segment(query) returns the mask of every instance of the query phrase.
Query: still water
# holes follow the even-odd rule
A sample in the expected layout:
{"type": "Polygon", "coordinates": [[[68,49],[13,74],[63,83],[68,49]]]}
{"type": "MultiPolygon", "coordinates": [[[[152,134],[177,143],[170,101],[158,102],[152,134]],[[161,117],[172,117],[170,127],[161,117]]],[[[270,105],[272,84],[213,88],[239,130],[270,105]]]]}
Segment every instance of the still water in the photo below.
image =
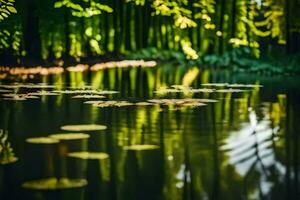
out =
{"type": "MultiPolygon", "coordinates": [[[[54,86],[49,88],[5,87],[18,94],[40,91],[62,91],[94,88],[95,89],[120,92],[105,94],[103,101],[112,100],[135,102],[143,102],[139,105],[94,106],[84,102],[92,99],[71,98],[76,94],[40,95],[38,99],[16,100],[6,100],[3,95],[0,101],[1,157],[6,156],[12,162],[0,165],[0,200],[20,199],[41,200],[46,199],[77,200],[157,200],[246,199],[299,199],[300,186],[299,181],[300,159],[299,155],[300,85],[299,77],[260,77],[256,75],[240,75],[225,71],[200,70],[193,68],[168,66],[157,68],[123,68],[107,69],[95,72],[70,72],[61,74],[38,76],[25,81],[27,83],[44,83],[54,86]],[[70,132],[60,129],[64,125],[77,125],[79,124],[96,124],[108,126],[103,130],[82,130],[81,133],[88,134],[89,138],[82,138],[55,143],[45,142],[29,143],[26,139],[70,132]],[[149,105],[144,104],[150,99],[212,99],[218,102],[208,102],[203,105],[172,103],[149,105]],[[154,92],[159,88],[182,84],[194,88],[224,90],[217,92],[204,91],[195,93],[187,92],[154,92]],[[257,85],[237,92],[228,91],[224,85],[202,85],[206,83],[253,84],[257,85]],[[71,157],[68,152],[102,152],[102,156],[88,157],[71,157]],[[61,188],[56,182],[57,178],[61,179],[61,188]],[[48,178],[48,183],[40,180],[48,178]],[[38,179],[40,182],[31,182],[38,179]]],[[[2,86],[8,81],[2,81],[2,86]]]]}

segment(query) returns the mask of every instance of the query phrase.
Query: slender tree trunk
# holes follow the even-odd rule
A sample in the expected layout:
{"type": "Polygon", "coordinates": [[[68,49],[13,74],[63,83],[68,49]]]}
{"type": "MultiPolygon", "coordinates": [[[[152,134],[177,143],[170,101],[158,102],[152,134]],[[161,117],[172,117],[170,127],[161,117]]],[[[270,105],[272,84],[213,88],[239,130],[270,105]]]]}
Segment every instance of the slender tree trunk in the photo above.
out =
{"type": "Polygon", "coordinates": [[[109,37],[110,39],[109,34],[110,29],[109,22],[109,14],[107,13],[102,14],[104,15],[104,50],[107,52],[109,49],[109,37]]]}
{"type": "Polygon", "coordinates": [[[121,5],[119,7],[119,26],[120,24],[119,33],[119,52],[121,52],[121,49],[123,45],[122,46],[124,39],[125,32],[124,29],[124,12],[125,2],[121,1],[119,1],[121,5]]]}
{"type": "Polygon", "coordinates": [[[119,2],[118,0],[114,0],[113,2],[114,8],[113,6],[114,10],[113,20],[114,34],[114,52],[115,54],[119,53],[119,39],[120,41],[119,36],[119,19],[118,14],[120,11],[119,6],[119,2]]]}
{"type": "Polygon", "coordinates": [[[163,43],[164,44],[163,38],[162,27],[162,17],[161,16],[157,16],[158,22],[158,32],[160,43],[160,48],[163,48],[164,47],[163,43]]]}
{"type": "Polygon", "coordinates": [[[166,17],[164,17],[164,22],[163,20],[164,24],[163,22],[165,29],[164,37],[165,39],[165,46],[164,44],[165,49],[169,49],[169,44],[168,29],[169,23],[168,22],[168,18],[166,17]]]}
{"type": "Polygon", "coordinates": [[[128,50],[132,50],[131,39],[131,17],[132,3],[130,2],[126,4],[126,11],[125,15],[126,13],[125,28],[125,49],[128,50]]]}
{"type": "Polygon", "coordinates": [[[33,62],[40,62],[42,61],[41,50],[41,42],[39,30],[39,22],[40,24],[38,9],[38,2],[35,0],[28,0],[26,4],[26,15],[23,30],[24,28],[24,42],[26,54],[26,57],[30,63],[33,62]]]}
{"type": "Polygon", "coordinates": [[[152,44],[154,47],[158,47],[158,25],[157,16],[153,16],[152,19],[153,17],[153,27],[152,25],[153,29],[153,37],[152,44]]]}
{"type": "Polygon", "coordinates": [[[225,5],[225,0],[221,0],[220,13],[220,18],[219,27],[220,35],[218,36],[219,38],[219,42],[218,53],[221,54],[223,53],[224,47],[224,43],[223,45],[224,39],[224,29],[223,31],[224,23],[224,19],[225,9],[226,3],[225,5]]]}
{"type": "Polygon", "coordinates": [[[285,13],[286,29],[285,27],[286,31],[286,52],[289,53],[290,53],[290,42],[291,44],[290,37],[290,0],[286,0],[285,3],[285,13]]]}
{"type": "Polygon", "coordinates": [[[64,13],[64,22],[65,44],[65,49],[64,56],[66,60],[70,59],[70,45],[71,47],[70,35],[69,18],[69,13],[67,8],[65,8],[64,13]]]}
{"type": "Polygon", "coordinates": [[[149,36],[150,26],[151,12],[151,8],[149,2],[150,1],[145,1],[144,9],[143,7],[144,13],[141,15],[144,15],[144,19],[142,23],[143,27],[143,36],[142,43],[143,48],[146,48],[148,45],[149,36]]]}

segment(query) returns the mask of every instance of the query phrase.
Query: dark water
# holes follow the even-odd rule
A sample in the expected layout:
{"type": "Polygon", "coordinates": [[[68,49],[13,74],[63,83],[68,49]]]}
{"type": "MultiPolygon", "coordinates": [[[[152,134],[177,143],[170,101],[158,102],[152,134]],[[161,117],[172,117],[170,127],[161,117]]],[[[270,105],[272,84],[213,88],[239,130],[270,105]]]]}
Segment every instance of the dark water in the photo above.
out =
{"type": "MultiPolygon", "coordinates": [[[[166,199],[171,200],[230,199],[299,199],[299,181],[300,159],[299,155],[300,83],[299,77],[261,77],[254,75],[239,75],[224,71],[194,71],[172,66],[155,69],[112,69],[95,72],[70,73],[37,77],[29,82],[41,82],[58,85],[56,89],[61,89],[67,86],[78,87],[85,85],[91,85],[99,89],[116,90],[121,93],[114,95],[109,95],[107,99],[120,99],[141,100],[155,98],[154,88],[184,83],[198,89],[202,83],[216,82],[262,84],[264,87],[237,94],[229,93],[196,94],[188,97],[217,99],[218,103],[210,103],[206,106],[194,108],[189,107],[137,106],[100,108],[84,104],[82,100],[69,98],[73,95],[45,96],[38,100],[14,101],[0,100],[0,128],[6,132],[14,154],[19,158],[17,162],[0,166],[0,199],[30,199],[34,200],[51,199],[91,199],[108,200],[112,199],[125,200],[145,200],[166,199]],[[38,145],[25,143],[25,138],[44,136],[55,133],[61,133],[60,126],[67,124],[85,124],[93,123],[107,125],[107,130],[90,132],[90,140],[68,145],[76,151],[84,150],[105,152],[109,154],[109,160],[85,160],[66,158],[64,165],[64,176],[87,179],[88,185],[84,187],[60,190],[38,190],[22,189],[22,182],[54,176],[61,168],[62,162],[56,159],[56,146],[38,145]],[[128,151],[123,148],[135,144],[145,144],[158,145],[159,149],[139,151],[128,151]]],[[[185,98],[182,94],[169,94],[167,98],[185,98]]]]}

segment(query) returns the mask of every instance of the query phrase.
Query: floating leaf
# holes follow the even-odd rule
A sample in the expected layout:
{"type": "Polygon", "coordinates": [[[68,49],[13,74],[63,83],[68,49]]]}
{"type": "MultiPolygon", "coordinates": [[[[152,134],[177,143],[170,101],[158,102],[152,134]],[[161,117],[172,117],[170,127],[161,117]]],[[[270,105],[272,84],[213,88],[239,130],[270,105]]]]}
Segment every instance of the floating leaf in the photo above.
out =
{"type": "Polygon", "coordinates": [[[27,143],[38,144],[54,144],[59,143],[59,140],[53,138],[47,137],[35,137],[31,138],[27,138],[26,141],[27,143]]]}
{"type": "Polygon", "coordinates": [[[107,97],[100,95],[95,95],[91,94],[93,95],[77,95],[72,97],[72,98],[81,99],[102,99],[107,97]]]}
{"type": "Polygon", "coordinates": [[[222,89],[216,90],[216,92],[221,93],[235,93],[244,92],[248,90],[234,89],[230,88],[228,89],[222,89]]]}
{"type": "Polygon", "coordinates": [[[127,101],[105,101],[98,103],[92,105],[99,107],[118,107],[131,106],[135,104],[133,103],[131,103],[127,101]]]}
{"type": "Polygon", "coordinates": [[[57,140],[75,140],[88,139],[90,136],[88,134],[80,133],[62,133],[58,134],[53,134],[48,136],[50,137],[57,140]]]}
{"type": "Polygon", "coordinates": [[[118,93],[118,91],[110,91],[102,90],[104,91],[97,90],[81,89],[79,90],[56,90],[52,91],[55,92],[65,94],[90,94],[99,95],[114,94],[118,93]]]}
{"type": "Polygon", "coordinates": [[[78,179],[60,178],[60,179],[53,177],[48,178],[28,181],[22,184],[22,187],[27,189],[40,190],[58,190],[74,188],[79,188],[87,185],[87,180],[83,179],[78,179]]]}
{"type": "Polygon", "coordinates": [[[134,104],[137,106],[150,106],[155,105],[155,104],[148,102],[138,102],[134,104]]]}
{"type": "Polygon", "coordinates": [[[68,154],[68,157],[70,157],[82,159],[83,159],[100,160],[109,158],[109,155],[107,153],[97,152],[89,152],[83,151],[85,152],[73,152],[68,154]]]}
{"type": "Polygon", "coordinates": [[[21,93],[21,95],[15,94],[7,94],[11,96],[6,96],[9,98],[4,98],[4,100],[18,101],[22,101],[27,100],[26,97],[26,95],[22,95],[21,93]]]}
{"type": "Polygon", "coordinates": [[[79,125],[65,125],[61,127],[62,130],[69,131],[96,131],[103,130],[107,129],[107,126],[103,125],[95,124],[81,124],[79,125]]]}
{"type": "Polygon", "coordinates": [[[212,101],[205,99],[149,99],[148,102],[161,105],[166,105],[183,106],[192,107],[205,106],[206,104],[202,102],[215,102],[215,100],[210,100],[212,101]]]}
{"type": "Polygon", "coordinates": [[[234,88],[238,87],[243,88],[243,87],[248,88],[263,87],[262,85],[254,84],[229,84],[228,87],[234,88]]]}
{"type": "Polygon", "coordinates": [[[9,93],[14,91],[4,89],[0,89],[0,93],[9,93]]]}
{"type": "Polygon", "coordinates": [[[126,146],[122,149],[127,150],[139,151],[148,150],[153,150],[161,148],[157,145],[143,144],[137,144],[135,145],[126,146]]]}
{"type": "Polygon", "coordinates": [[[33,96],[56,96],[60,94],[58,93],[52,92],[41,90],[43,91],[31,92],[33,93],[28,93],[28,95],[33,96]]]}
{"type": "Polygon", "coordinates": [[[227,83],[204,83],[200,85],[202,85],[202,86],[217,87],[225,87],[229,84],[227,83]]]}

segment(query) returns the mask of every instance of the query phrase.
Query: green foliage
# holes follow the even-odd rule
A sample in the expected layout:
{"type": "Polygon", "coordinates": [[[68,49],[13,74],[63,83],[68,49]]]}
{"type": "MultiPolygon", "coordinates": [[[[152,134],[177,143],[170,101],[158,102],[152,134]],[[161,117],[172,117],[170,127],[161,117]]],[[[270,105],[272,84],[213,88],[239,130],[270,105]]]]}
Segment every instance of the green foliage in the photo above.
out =
{"type": "Polygon", "coordinates": [[[204,28],[207,29],[215,29],[216,27],[216,26],[212,20],[215,12],[215,4],[216,4],[215,0],[205,0],[207,1],[197,0],[193,5],[197,10],[197,11],[195,14],[195,19],[200,19],[204,24],[204,28]]]}
{"type": "Polygon", "coordinates": [[[9,48],[9,45],[8,40],[10,36],[10,35],[9,31],[5,30],[0,30],[0,50],[3,49],[9,48]]]}
{"type": "Polygon", "coordinates": [[[268,32],[267,36],[271,36],[273,38],[277,38],[279,43],[281,44],[285,44],[285,31],[283,27],[285,27],[285,19],[284,15],[285,1],[283,0],[274,1],[270,0],[266,0],[263,5],[265,11],[264,14],[264,20],[255,22],[255,25],[261,29],[265,29],[269,31],[268,32]]]}
{"type": "Polygon", "coordinates": [[[113,9],[107,5],[99,3],[93,0],[83,0],[83,1],[79,3],[75,3],[75,1],[69,0],[63,0],[61,1],[57,1],[54,5],[55,8],[59,8],[63,7],[70,8],[71,10],[72,15],[78,17],[86,17],[86,18],[101,14],[102,12],[106,12],[110,13],[113,12],[113,9]]]}
{"type": "Polygon", "coordinates": [[[152,6],[156,12],[152,13],[156,15],[167,16],[172,16],[174,21],[174,25],[180,29],[184,29],[197,26],[197,23],[191,19],[191,17],[192,11],[187,8],[188,2],[187,0],[178,0],[174,1],[162,0],[154,0],[152,6]]]}
{"type": "MultiPolygon", "coordinates": [[[[42,58],[52,61],[59,58],[66,57],[77,60],[87,57],[113,53],[119,55],[129,51],[139,52],[140,48],[154,47],[161,50],[163,55],[157,53],[149,56],[142,48],[142,56],[162,59],[166,58],[180,57],[180,61],[195,63],[201,62],[219,66],[228,64],[228,60],[234,60],[233,52],[247,48],[254,57],[259,58],[262,42],[269,41],[285,44],[286,39],[285,22],[286,12],[284,0],[267,0],[263,1],[251,0],[231,0],[227,1],[207,0],[137,0],[111,1],[89,0],[59,0],[54,2],[50,0],[38,1],[32,1],[21,0],[17,3],[19,13],[0,24],[0,46],[1,56],[5,57],[9,54],[14,56],[18,55],[26,57],[31,48],[29,42],[22,40],[32,33],[24,33],[29,29],[36,35],[40,35],[32,46],[41,49],[42,58]],[[6,22],[12,20],[17,21],[12,24],[6,22]],[[180,56],[176,55],[180,50],[180,56]]],[[[0,0],[0,20],[16,11],[13,6],[14,0],[0,0]]]]}
{"type": "Polygon", "coordinates": [[[9,15],[13,13],[17,13],[17,11],[15,7],[14,8],[14,4],[15,0],[0,0],[0,21],[1,21],[8,17],[9,15]]]}

